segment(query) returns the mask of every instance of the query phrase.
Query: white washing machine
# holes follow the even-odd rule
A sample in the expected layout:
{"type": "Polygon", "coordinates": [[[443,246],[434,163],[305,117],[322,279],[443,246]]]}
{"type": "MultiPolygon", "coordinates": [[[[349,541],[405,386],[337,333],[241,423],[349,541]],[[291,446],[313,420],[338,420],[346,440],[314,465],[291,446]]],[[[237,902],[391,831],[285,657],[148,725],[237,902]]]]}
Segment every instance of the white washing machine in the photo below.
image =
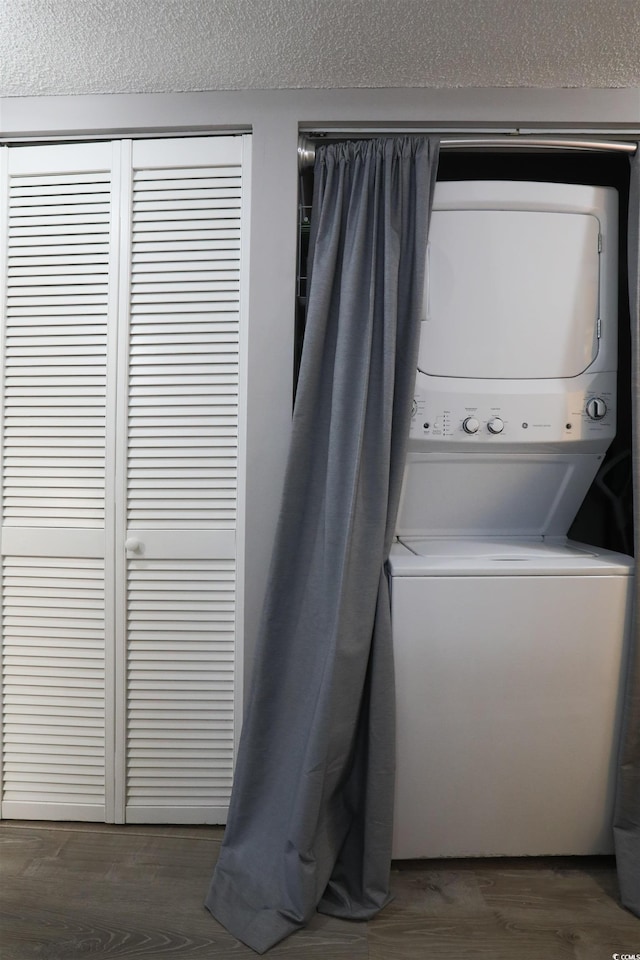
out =
{"type": "Polygon", "coordinates": [[[533,541],[432,540],[395,545],[391,559],[397,702],[397,766],[394,853],[395,858],[546,855],[581,855],[612,852],[612,809],[623,678],[631,602],[631,559],[573,543],[551,544],[533,541]]]}
{"type": "Polygon", "coordinates": [[[562,184],[477,182],[437,184],[431,228],[427,288],[412,422],[397,537],[390,559],[397,704],[397,773],[393,856],[397,858],[611,853],[613,792],[631,601],[632,561],[628,557],[566,540],[566,534],[615,434],[617,307],[617,198],[614,190],[562,184]]]}

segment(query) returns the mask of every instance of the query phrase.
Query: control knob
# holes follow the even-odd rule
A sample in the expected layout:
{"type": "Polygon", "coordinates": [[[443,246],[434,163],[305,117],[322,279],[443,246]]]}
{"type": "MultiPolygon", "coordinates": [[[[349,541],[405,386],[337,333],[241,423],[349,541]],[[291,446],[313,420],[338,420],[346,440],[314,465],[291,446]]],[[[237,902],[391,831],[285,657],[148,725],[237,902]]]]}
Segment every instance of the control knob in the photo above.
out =
{"type": "Polygon", "coordinates": [[[474,417],[467,417],[463,422],[462,426],[464,431],[468,434],[474,434],[478,432],[480,425],[480,423],[478,419],[474,417]]]}
{"type": "Polygon", "coordinates": [[[495,434],[499,434],[503,431],[504,427],[504,421],[499,417],[493,417],[488,421],[487,426],[490,433],[495,434]]]}
{"type": "Polygon", "coordinates": [[[607,410],[606,402],[601,397],[594,397],[589,400],[586,405],[586,413],[589,418],[596,421],[601,420],[606,416],[607,410]]]}

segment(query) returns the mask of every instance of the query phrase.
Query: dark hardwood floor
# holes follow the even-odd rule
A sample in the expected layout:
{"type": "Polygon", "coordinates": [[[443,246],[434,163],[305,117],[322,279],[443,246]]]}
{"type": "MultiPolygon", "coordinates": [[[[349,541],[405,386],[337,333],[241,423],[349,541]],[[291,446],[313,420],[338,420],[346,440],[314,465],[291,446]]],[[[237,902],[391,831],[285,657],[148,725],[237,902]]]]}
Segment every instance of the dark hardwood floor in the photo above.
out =
{"type": "MultiPolygon", "coordinates": [[[[237,960],[257,956],[223,930],[202,906],[221,838],[220,828],[114,826],[6,821],[0,823],[0,960],[74,960],[100,958],[135,960],[237,960]]],[[[305,929],[272,950],[268,957],[292,960],[467,960],[612,960],[613,954],[640,954],[640,921],[619,905],[613,858],[406,862],[393,866],[394,902],[369,924],[351,923],[319,916],[305,929]]]]}

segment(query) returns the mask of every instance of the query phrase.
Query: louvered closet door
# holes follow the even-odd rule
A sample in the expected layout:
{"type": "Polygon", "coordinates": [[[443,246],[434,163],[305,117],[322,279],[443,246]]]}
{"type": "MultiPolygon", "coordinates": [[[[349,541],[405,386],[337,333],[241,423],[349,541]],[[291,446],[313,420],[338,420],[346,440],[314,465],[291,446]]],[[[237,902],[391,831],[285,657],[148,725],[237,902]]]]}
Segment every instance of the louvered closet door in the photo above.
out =
{"type": "Polygon", "coordinates": [[[1,643],[3,764],[2,814],[6,817],[101,820],[109,815],[110,789],[104,774],[114,747],[106,731],[114,724],[105,679],[111,660],[105,616],[105,563],[113,527],[113,487],[105,467],[113,457],[113,437],[108,434],[107,394],[115,372],[106,333],[116,322],[112,290],[115,267],[112,207],[112,146],[103,144],[5,149],[3,183],[8,183],[3,272],[6,278],[3,353],[2,599],[3,631],[1,643]]]}
{"type": "Polygon", "coordinates": [[[126,820],[137,822],[224,822],[233,772],[238,689],[236,683],[236,536],[238,516],[239,438],[239,382],[241,378],[244,303],[241,293],[241,268],[246,235],[249,137],[141,142],[133,143],[130,250],[127,412],[126,513],[126,820]]]}
{"type": "Polygon", "coordinates": [[[246,273],[249,137],[227,137],[4,149],[2,181],[9,195],[3,227],[2,580],[2,813],[4,817],[220,823],[225,819],[233,770],[240,689],[235,680],[239,645],[237,538],[242,517],[244,298],[241,279],[246,273]]]}

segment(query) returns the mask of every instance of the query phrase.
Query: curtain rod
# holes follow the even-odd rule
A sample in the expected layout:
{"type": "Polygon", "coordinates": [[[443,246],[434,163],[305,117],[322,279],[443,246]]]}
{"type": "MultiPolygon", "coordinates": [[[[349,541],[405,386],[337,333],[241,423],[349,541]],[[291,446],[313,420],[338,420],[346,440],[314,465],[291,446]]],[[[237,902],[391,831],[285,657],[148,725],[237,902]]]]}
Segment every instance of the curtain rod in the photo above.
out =
{"type": "MultiPolygon", "coordinates": [[[[637,148],[635,143],[619,141],[545,138],[516,135],[508,135],[500,137],[457,138],[453,139],[444,138],[440,139],[440,150],[473,149],[507,149],[568,150],[591,152],[616,152],[631,155],[635,154],[637,148]]],[[[300,137],[298,144],[298,157],[299,167],[301,172],[314,164],[316,143],[305,137],[300,137]]],[[[359,139],[355,133],[352,139],[359,139]]]]}

